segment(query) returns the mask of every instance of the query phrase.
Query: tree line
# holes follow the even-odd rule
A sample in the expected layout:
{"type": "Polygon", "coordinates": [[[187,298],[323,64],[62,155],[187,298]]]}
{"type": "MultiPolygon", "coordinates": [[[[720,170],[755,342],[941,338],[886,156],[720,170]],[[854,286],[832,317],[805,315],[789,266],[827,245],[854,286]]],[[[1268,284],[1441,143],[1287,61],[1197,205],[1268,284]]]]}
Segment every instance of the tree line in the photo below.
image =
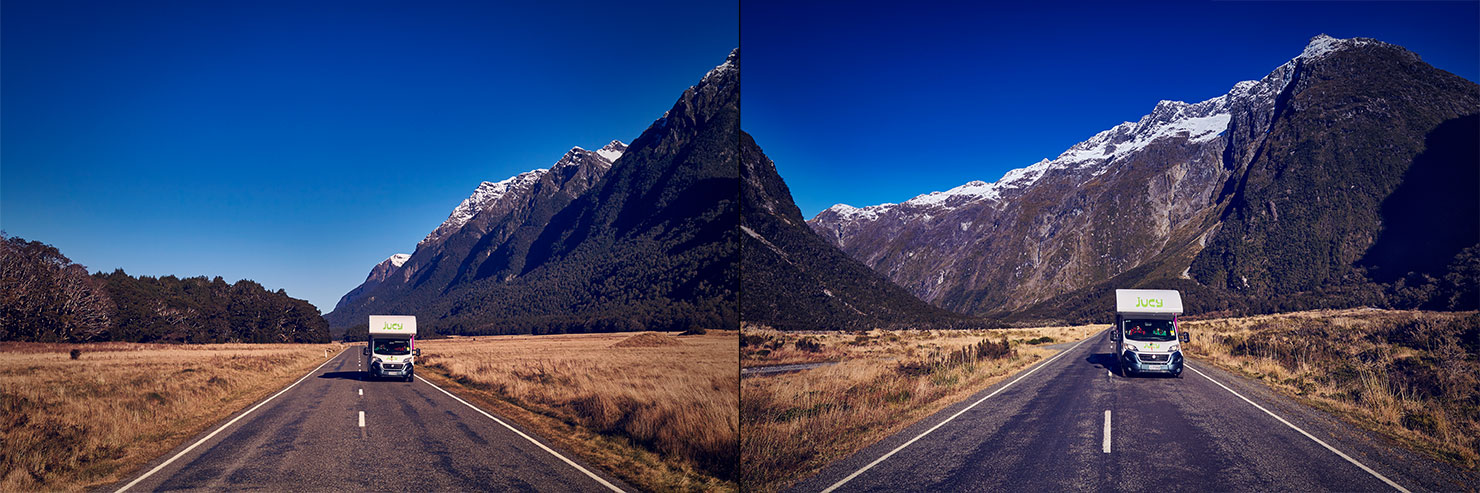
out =
{"type": "Polygon", "coordinates": [[[121,270],[89,275],[85,266],[74,263],[51,245],[0,234],[0,327],[0,340],[74,343],[107,341],[185,343],[313,343],[329,341],[328,325],[314,306],[303,300],[291,298],[281,289],[273,293],[254,281],[242,280],[230,285],[220,277],[134,277],[121,270]]]}

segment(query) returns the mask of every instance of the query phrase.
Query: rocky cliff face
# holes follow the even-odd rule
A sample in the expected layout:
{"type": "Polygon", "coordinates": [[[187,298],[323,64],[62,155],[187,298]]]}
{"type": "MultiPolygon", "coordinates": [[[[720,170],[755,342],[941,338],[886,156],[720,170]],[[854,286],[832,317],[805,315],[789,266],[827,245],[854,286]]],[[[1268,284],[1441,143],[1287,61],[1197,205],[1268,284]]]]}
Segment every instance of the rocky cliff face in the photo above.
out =
{"type": "Polygon", "coordinates": [[[1254,296],[1305,290],[1335,282],[1352,282],[1352,266],[1381,228],[1378,206],[1396,187],[1430,131],[1442,123],[1477,111],[1477,85],[1432,67],[1405,49],[1370,39],[1339,40],[1324,36],[1315,37],[1302,53],[1259,80],[1236,83],[1225,95],[1198,103],[1163,101],[1138,121],[1120,124],[1068,149],[1056,158],[1011,171],[995,183],[972,182],[951,190],[922,195],[905,202],[857,208],[839,204],[810,220],[813,229],[848,253],[933,304],[956,311],[981,314],[1011,312],[1119,277],[1122,283],[1184,281],[1254,296]]]}

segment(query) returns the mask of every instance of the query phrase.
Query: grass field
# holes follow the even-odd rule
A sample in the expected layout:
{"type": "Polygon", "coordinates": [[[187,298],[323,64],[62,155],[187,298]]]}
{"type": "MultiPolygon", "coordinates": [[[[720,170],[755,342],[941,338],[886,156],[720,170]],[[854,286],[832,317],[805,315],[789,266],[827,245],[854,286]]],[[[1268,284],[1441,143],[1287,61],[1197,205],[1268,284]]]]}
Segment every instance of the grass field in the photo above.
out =
{"type": "Polygon", "coordinates": [[[788,333],[750,325],[742,329],[741,359],[746,367],[823,362],[836,363],[798,372],[743,377],[741,384],[741,481],[747,491],[776,491],[838,459],[843,458],[1058,352],[1038,345],[1081,340],[1106,326],[1088,326],[982,331],[887,331],[812,333],[788,333]]]}
{"type": "Polygon", "coordinates": [[[118,480],[238,410],[289,384],[340,350],[339,345],[261,344],[172,345],[119,343],[80,344],[0,343],[0,484],[2,491],[79,490],[118,480]],[[79,360],[69,358],[72,349],[81,350],[79,360]]]}
{"type": "Polygon", "coordinates": [[[711,331],[703,335],[676,336],[662,333],[523,336],[495,336],[421,341],[423,375],[515,420],[641,489],[656,491],[734,491],[739,437],[737,331],[711,331]]]}
{"type": "Polygon", "coordinates": [[[1192,337],[1191,356],[1260,381],[1281,392],[1338,415],[1348,421],[1469,470],[1480,468],[1480,314],[1357,309],[1336,311],[1328,310],[1238,318],[1183,322],[1192,337]]]}

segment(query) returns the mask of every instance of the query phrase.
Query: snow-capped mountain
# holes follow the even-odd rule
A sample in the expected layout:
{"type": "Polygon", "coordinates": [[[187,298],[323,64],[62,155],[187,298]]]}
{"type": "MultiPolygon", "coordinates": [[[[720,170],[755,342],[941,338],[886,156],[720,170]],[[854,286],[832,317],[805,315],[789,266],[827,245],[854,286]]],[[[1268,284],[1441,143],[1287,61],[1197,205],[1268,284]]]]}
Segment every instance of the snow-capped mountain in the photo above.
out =
{"type": "MultiPolygon", "coordinates": [[[[1392,44],[1364,38],[1340,39],[1322,35],[1313,38],[1300,54],[1259,79],[1235,83],[1225,94],[1200,102],[1160,101],[1148,114],[1095,134],[1052,158],[1007,172],[995,182],[973,181],[948,190],[922,194],[904,202],[860,207],[837,204],[808,221],[815,231],[856,258],[930,302],[949,309],[973,313],[1014,310],[1148,266],[1167,264],[1166,278],[1229,285],[1231,273],[1203,249],[1212,242],[1239,242],[1225,226],[1230,211],[1284,218],[1322,195],[1302,195],[1294,188],[1249,204],[1250,179],[1264,192],[1265,180],[1289,179],[1283,171],[1317,159],[1301,152],[1351,152],[1349,140],[1377,135],[1371,159],[1387,161],[1383,188],[1366,190],[1366,195],[1386,196],[1423,144],[1423,135],[1444,121],[1473,111],[1474,84],[1424,64],[1418,56],[1392,44]],[[1369,125],[1368,118],[1406,117],[1419,114],[1413,126],[1369,125]],[[1299,140],[1305,145],[1272,155],[1272,144],[1299,140]],[[1325,118],[1319,122],[1302,120],[1315,114],[1325,118]]],[[[1272,282],[1271,265],[1263,262],[1235,268],[1234,288],[1265,292],[1314,288],[1310,282],[1272,282]]],[[[1370,244],[1380,221],[1364,217],[1362,225],[1331,233],[1325,241],[1343,245],[1370,244]]],[[[1362,189],[1361,176],[1334,167],[1327,175],[1309,178],[1328,188],[1342,182],[1348,191],[1362,189]]],[[[1362,250],[1346,247],[1330,264],[1350,267],[1362,250]]],[[[1344,162],[1322,162],[1323,166],[1365,168],[1348,156],[1344,162]]],[[[1342,277],[1334,267],[1317,278],[1342,277]]]]}
{"type": "Polygon", "coordinates": [[[423,239],[418,245],[438,242],[447,236],[460,230],[468,221],[481,212],[499,208],[502,202],[516,202],[525,198],[533,186],[539,182],[541,178],[552,172],[557,172],[570,167],[578,167],[589,164],[602,170],[609,169],[627,148],[626,144],[613,139],[609,144],[594,152],[586,150],[578,146],[574,147],[550,168],[531,170],[497,182],[482,182],[469,197],[461,202],[452,212],[446,220],[423,239]]]}
{"type": "Polygon", "coordinates": [[[477,275],[469,272],[469,266],[479,266],[493,254],[486,250],[501,245],[529,221],[547,221],[550,214],[586,190],[606,173],[627,148],[627,144],[614,140],[597,151],[589,151],[577,146],[567,152],[549,168],[532,170],[497,182],[483,182],[453,210],[446,220],[419,242],[414,254],[397,254],[376,266],[365,283],[343,296],[336,306],[336,310],[367,295],[375,288],[387,283],[409,285],[417,275],[444,278],[448,282],[477,275]],[[448,258],[460,258],[460,263],[443,263],[448,258]]]}
{"type": "Polygon", "coordinates": [[[359,298],[391,277],[410,258],[412,254],[398,253],[377,264],[371,271],[363,283],[342,297],[340,301],[336,304],[336,308],[344,305],[349,301],[359,298]]]}

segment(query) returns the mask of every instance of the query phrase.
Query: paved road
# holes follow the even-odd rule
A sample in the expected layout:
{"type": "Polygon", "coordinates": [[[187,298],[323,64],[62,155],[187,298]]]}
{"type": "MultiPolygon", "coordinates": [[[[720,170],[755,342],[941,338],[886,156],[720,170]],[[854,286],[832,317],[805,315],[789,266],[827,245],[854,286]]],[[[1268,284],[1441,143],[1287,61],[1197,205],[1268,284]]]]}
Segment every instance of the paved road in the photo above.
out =
{"type": "Polygon", "coordinates": [[[984,391],[795,484],[793,491],[975,491],[1336,491],[1462,490],[1479,482],[1475,476],[1400,449],[1385,440],[1271,392],[1259,385],[1194,360],[1181,379],[1145,377],[1129,379],[1110,375],[1106,366],[1113,365],[1108,332],[1101,332],[1023,374],[984,391]],[[1308,432],[1309,438],[1280,420],[1308,432]]]}
{"type": "Polygon", "coordinates": [[[425,381],[362,381],[361,346],[352,346],[286,390],[240,413],[143,468],[139,474],[104,489],[108,491],[209,490],[379,491],[384,490],[461,491],[611,491],[601,480],[626,491],[629,487],[579,462],[569,463],[571,454],[543,449],[527,431],[524,436],[425,381]]]}

